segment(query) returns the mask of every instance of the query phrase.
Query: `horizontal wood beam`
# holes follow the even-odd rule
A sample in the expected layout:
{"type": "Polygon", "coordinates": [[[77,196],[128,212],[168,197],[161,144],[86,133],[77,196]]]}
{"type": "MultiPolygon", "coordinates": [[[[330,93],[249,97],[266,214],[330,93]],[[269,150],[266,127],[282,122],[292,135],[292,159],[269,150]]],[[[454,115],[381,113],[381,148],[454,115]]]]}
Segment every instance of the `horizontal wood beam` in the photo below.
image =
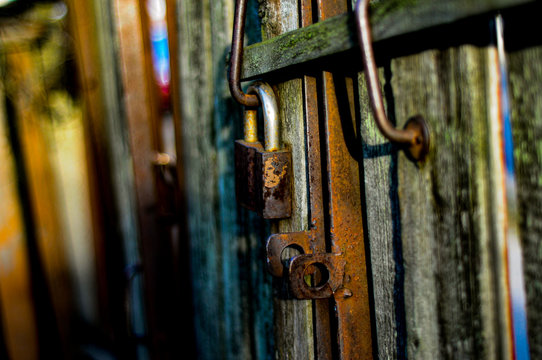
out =
{"type": "MultiPolygon", "coordinates": [[[[307,27],[292,31],[276,37],[247,47],[244,52],[242,79],[247,80],[268,75],[272,73],[324,57],[354,49],[359,47],[354,29],[354,18],[352,13],[338,16],[307,27]]],[[[373,5],[371,12],[373,39],[377,42],[447,24],[496,11],[524,4],[535,3],[536,0],[431,0],[389,0],[373,5]]]]}

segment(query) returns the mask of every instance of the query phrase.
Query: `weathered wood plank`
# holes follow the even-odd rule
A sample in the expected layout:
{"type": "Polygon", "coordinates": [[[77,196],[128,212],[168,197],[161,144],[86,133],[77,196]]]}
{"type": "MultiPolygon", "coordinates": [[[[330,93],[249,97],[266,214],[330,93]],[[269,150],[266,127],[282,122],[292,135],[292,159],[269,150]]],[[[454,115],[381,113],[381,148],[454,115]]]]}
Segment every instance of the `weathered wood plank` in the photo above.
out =
{"type": "MultiPolygon", "coordinates": [[[[511,104],[512,127],[515,147],[514,153],[518,190],[519,221],[521,241],[523,248],[523,261],[526,291],[527,295],[527,314],[528,336],[531,355],[531,359],[537,359],[542,357],[542,304],[540,300],[542,296],[542,280],[540,267],[542,262],[542,249],[540,240],[542,236],[542,209],[540,205],[542,201],[542,148],[539,143],[542,138],[542,105],[540,101],[542,94],[542,49],[540,45],[513,50],[508,54],[511,104]]],[[[514,37],[507,40],[513,43],[514,37]]]]}
{"type": "MultiPolygon", "coordinates": [[[[374,313],[376,325],[377,351],[379,359],[406,359],[406,323],[404,304],[404,264],[401,238],[400,233],[400,216],[398,202],[397,152],[380,133],[371,112],[364,74],[359,74],[359,91],[361,123],[361,133],[363,153],[363,174],[364,183],[362,187],[366,224],[365,237],[369,242],[373,280],[374,313]]],[[[380,71],[381,78],[385,78],[384,71],[380,71]]]]}
{"type": "MultiPolygon", "coordinates": [[[[94,320],[99,321],[104,332],[110,335],[114,332],[117,323],[125,323],[122,312],[113,308],[113,293],[108,290],[119,287],[115,285],[109,288],[111,282],[119,281],[119,276],[112,276],[106,254],[106,247],[111,245],[110,237],[113,230],[111,225],[115,218],[113,201],[114,195],[104,195],[111,187],[111,180],[107,171],[107,162],[109,158],[106,141],[103,141],[104,120],[107,119],[106,99],[103,95],[103,89],[101,85],[106,86],[107,82],[102,82],[101,74],[100,45],[100,33],[106,29],[97,25],[99,21],[96,2],[82,2],[75,0],[66,1],[70,15],[70,32],[74,39],[74,49],[78,71],[78,77],[81,88],[84,133],[87,158],[88,179],[91,205],[91,212],[93,232],[93,247],[96,258],[96,283],[98,295],[98,317],[94,320]]],[[[111,237],[118,238],[116,234],[111,237]]]]}
{"type": "MultiPolygon", "coordinates": [[[[305,130],[304,123],[302,89],[302,79],[295,79],[277,85],[276,91],[282,128],[280,128],[283,144],[292,150],[293,170],[293,187],[292,218],[279,222],[278,227],[279,232],[290,232],[307,230],[309,222],[308,217],[308,197],[307,190],[305,130]]],[[[295,299],[286,299],[274,296],[276,357],[280,359],[314,359],[314,351],[312,315],[312,305],[310,301],[302,301],[295,299]]],[[[262,31],[264,39],[270,39],[284,33],[298,28],[300,24],[298,4],[298,0],[272,0],[262,2],[263,12],[262,31]]],[[[271,62],[271,59],[267,59],[263,62],[271,62]]]]}
{"type": "MultiPolygon", "coordinates": [[[[141,261],[143,268],[142,274],[144,307],[133,312],[138,317],[144,313],[145,320],[134,324],[140,332],[146,327],[149,340],[149,349],[152,358],[175,357],[175,347],[172,342],[173,333],[168,333],[168,322],[175,317],[176,313],[168,308],[168,297],[170,297],[172,282],[168,283],[167,258],[163,248],[167,242],[166,236],[158,232],[158,197],[152,164],[158,148],[157,131],[158,115],[152,64],[150,60],[150,39],[149,30],[145,28],[143,12],[147,5],[137,0],[115,0],[113,6],[115,13],[115,28],[118,38],[118,48],[120,75],[122,94],[119,99],[125,118],[131,155],[134,187],[135,203],[138,227],[138,254],[134,252],[130,261],[141,261]]],[[[131,300],[134,305],[140,295],[136,294],[131,300]]]]}
{"type": "Polygon", "coordinates": [[[391,81],[394,103],[394,114],[399,126],[410,116],[420,113],[427,119],[431,129],[432,152],[427,163],[418,168],[399,153],[399,199],[401,212],[400,229],[405,269],[405,306],[407,330],[407,353],[410,358],[496,358],[500,341],[495,325],[496,307],[490,258],[494,255],[493,244],[490,239],[492,227],[489,217],[492,205],[490,190],[488,158],[488,103],[487,74],[488,50],[467,45],[442,51],[431,51],[401,59],[393,60],[391,66],[391,81]]]}
{"type": "Polygon", "coordinates": [[[210,55],[209,13],[209,1],[179,1],[177,5],[179,13],[177,23],[178,27],[179,79],[172,79],[177,80],[180,88],[179,101],[181,105],[182,116],[181,133],[182,138],[176,140],[182,145],[183,167],[190,170],[185,176],[187,222],[190,245],[190,252],[193,289],[195,337],[198,356],[202,359],[214,359],[226,353],[226,335],[223,330],[224,317],[221,310],[222,298],[220,290],[220,259],[219,240],[221,235],[217,225],[220,221],[215,210],[217,195],[216,153],[210,131],[214,126],[211,100],[213,91],[211,82],[213,60],[210,55]]]}
{"type": "MultiPolygon", "coordinates": [[[[242,75],[244,79],[266,76],[273,72],[324,57],[344,52],[359,47],[354,30],[354,20],[352,14],[345,14],[265,41],[261,43],[250,45],[245,50],[242,75]]],[[[535,0],[447,0],[443,1],[423,0],[394,0],[381,2],[373,6],[372,17],[373,40],[377,42],[398,36],[416,32],[434,27],[448,24],[471,17],[516,6],[535,2],[535,0]]]]}
{"type": "Polygon", "coordinates": [[[130,331],[142,335],[145,331],[143,304],[141,289],[141,278],[137,276],[132,281],[132,290],[129,297],[132,302],[132,312],[128,315],[126,311],[126,266],[139,264],[139,241],[136,197],[134,183],[134,174],[131,156],[126,114],[123,109],[121,67],[116,26],[114,1],[106,0],[98,0],[87,2],[68,0],[72,31],[75,41],[78,70],[84,101],[84,122],[89,160],[90,186],[95,234],[94,248],[96,252],[100,318],[100,324],[109,337],[114,340],[115,350],[133,358],[137,347],[144,353],[143,346],[134,344],[128,339],[127,324],[131,325],[130,331]]]}
{"type": "MultiPolygon", "coordinates": [[[[242,136],[242,108],[231,99],[226,79],[226,58],[230,48],[234,1],[229,0],[213,1],[180,1],[176,2],[177,50],[176,54],[178,74],[173,80],[179,88],[177,99],[180,109],[177,144],[185,173],[184,179],[192,281],[194,298],[195,340],[199,359],[269,359],[274,357],[273,336],[273,313],[271,279],[265,269],[265,238],[270,233],[268,224],[250,212],[239,207],[235,199],[233,151],[233,141],[242,136]]],[[[253,0],[248,8],[247,37],[259,40],[260,31],[257,16],[257,3],[253,0]]]]}
{"type": "Polygon", "coordinates": [[[380,136],[368,109],[364,86],[360,87],[364,144],[365,194],[368,234],[370,240],[378,345],[380,358],[403,358],[429,359],[452,358],[495,358],[500,352],[501,334],[496,327],[497,308],[492,259],[495,245],[491,239],[493,228],[490,216],[493,202],[490,179],[488,126],[489,108],[488,71],[489,49],[466,45],[441,51],[431,50],[415,55],[391,60],[381,73],[390,116],[401,127],[411,115],[422,114],[430,124],[432,148],[430,156],[425,164],[417,166],[380,136]]]}

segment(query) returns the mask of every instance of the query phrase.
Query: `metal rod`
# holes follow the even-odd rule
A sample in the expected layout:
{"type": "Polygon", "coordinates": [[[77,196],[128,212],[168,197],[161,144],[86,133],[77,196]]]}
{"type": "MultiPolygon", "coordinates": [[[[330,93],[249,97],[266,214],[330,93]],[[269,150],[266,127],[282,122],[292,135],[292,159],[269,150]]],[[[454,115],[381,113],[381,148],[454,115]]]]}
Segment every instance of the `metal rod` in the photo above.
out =
{"type": "Polygon", "coordinates": [[[369,21],[368,11],[370,0],[358,0],[355,7],[357,33],[362,55],[365,75],[371,107],[378,127],[384,137],[395,143],[407,146],[409,153],[414,160],[422,160],[425,156],[429,147],[429,134],[424,120],[419,116],[410,121],[403,130],[397,130],[389,120],[385,112],[382,94],[372,46],[372,38],[371,29],[369,21]]]}
{"type": "Polygon", "coordinates": [[[242,59],[245,23],[246,5],[247,0],[237,0],[236,3],[232,41],[231,57],[230,68],[228,74],[228,79],[230,91],[232,96],[236,101],[245,106],[254,107],[259,105],[258,97],[254,95],[244,93],[240,85],[240,77],[242,65],[242,59]]]}
{"type": "Polygon", "coordinates": [[[246,108],[244,115],[244,140],[249,143],[254,143],[258,141],[257,126],[257,110],[253,108],[246,108]]]}
{"type": "Polygon", "coordinates": [[[248,89],[248,94],[256,94],[262,106],[264,121],[264,147],[266,151],[276,151],[280,149],[279,138],[279,117],[278,108],[274,92],[271,86],[263,82],[255,82],[248,89]]]}

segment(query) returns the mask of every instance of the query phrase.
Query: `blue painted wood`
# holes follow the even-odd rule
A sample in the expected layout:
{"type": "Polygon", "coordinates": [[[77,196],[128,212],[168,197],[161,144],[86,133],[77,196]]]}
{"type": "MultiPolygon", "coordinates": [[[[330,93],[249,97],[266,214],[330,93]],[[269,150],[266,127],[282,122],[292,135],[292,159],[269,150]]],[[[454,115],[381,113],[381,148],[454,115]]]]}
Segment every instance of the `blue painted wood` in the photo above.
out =
{"type": "MultiPolygon", "coordinates": [[[[273,330],[273,311],[271,279],[265,268],[265,239],[270,232],[269,223],[237,205],[234,186],[233,149],[234,140],[242,137],[242,108],[231,99],[226,79],[226,60],[230,47],[234,0],[191,0],[177,0],[177,20],[179,75],[180,94],[176,100],[181,106],[182,158],[185,175],[189,242],[190,242],[191,277],[193,286],[196,347],[199,359],[274,359],[273,330]]],[[[247,26],[248,41],[261,41],[256,0],[249,2],[247,26]]]]}

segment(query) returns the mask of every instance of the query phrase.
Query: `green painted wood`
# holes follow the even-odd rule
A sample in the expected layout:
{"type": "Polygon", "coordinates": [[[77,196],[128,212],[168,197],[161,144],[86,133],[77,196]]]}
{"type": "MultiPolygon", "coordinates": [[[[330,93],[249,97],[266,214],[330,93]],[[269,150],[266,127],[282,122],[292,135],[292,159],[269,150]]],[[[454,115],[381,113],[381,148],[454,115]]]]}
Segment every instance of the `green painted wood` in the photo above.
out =
{"type": "MultiPolygon", "coordinates": [[[[265,239],[271,233],[269,224],[238,205],[235,198],[233,141],[242,137],[242,108],[230,96],[226,76],[226,58],[230,49],[234,0],[206,1],[195,0],[191,1],[177,0],[176,4],[178,63],[179,77],[175,79],[180,89],[177,100],[181,109],[180,138],[177,143],[185,176],[185,190],[190,265],[194,307],[195,336],[198,359],[273,359],[275,353],[273,331],[273,304],[271,276],[267,273],[265,259],[265,239]]],[[[252,41],[261,40],[257,1],[248,1],[247,38],[252,41]]]]}
{"type": "MultiPolygon", "coordinates": [[[[542,357],[542,304],[540,300],[542,296],[542,278],[541,274],[542,254],[542,245],[540,241],[542,237],[542,174],[542,105],[540,100],[542,96],[542,49],[540,45],[513,50],[508,54],[510,87],[512,125],[515,149],[514,154],[518,188],[519,221],[521,241],[523,248],[524,273],[527,298],[528,335],[531,354],[531,359],[537,359],[542,357]]],[[[514,38],[508,39],[511,43],[514,38]]]]}
{"type": "MultiPolygon", "coordinates": [[[[267,76],[271,73],[321,58],[345,52],[359,47],[354,30],[354,20],[352,14],[345,14],[307,27],[299,29],[245,48],[242,76],[245,79],[267,76]]],[[[372,11],[373,37],[376,42],[442,25],[448,24],[471,17],[524,4],[533,3],[537,0],[442,0],[438,1],[428,0],[393,0],[380,2],[374,5],[372,11]]]]}

